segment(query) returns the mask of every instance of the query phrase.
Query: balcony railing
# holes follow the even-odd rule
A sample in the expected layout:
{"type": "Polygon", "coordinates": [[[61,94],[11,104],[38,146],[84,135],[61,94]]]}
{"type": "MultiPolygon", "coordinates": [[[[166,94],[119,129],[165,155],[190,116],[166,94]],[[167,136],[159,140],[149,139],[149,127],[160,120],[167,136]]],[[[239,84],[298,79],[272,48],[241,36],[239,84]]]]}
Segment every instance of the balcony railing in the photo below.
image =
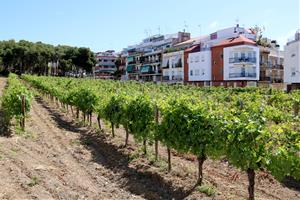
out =
{"type": "Polygon", "coordinates": [[[163,80],[166,81],[168,81],[169,80],[169,76],[163,76],[163,80]]]}
{"type": "Polygon", "coordinates": [[[244,62],[251,63],[256,63],[257,59],[255,57],[253,58],[246,58],[240,57],[238,58],[229,58],[229,63],[240,63],[244,62]]]}
{"type": "Polygon", "coordinates": [[[229,78],[254,78],[258,75],[255,73],[241,72],[239,73],[231,73],[229,74],[229,78]]]}

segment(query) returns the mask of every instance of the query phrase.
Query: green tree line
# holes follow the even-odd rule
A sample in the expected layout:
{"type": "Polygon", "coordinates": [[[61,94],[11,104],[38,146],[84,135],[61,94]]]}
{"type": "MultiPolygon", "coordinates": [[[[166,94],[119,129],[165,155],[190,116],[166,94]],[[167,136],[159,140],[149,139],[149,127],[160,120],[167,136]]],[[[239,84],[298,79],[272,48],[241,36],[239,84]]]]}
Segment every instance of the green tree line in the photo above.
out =
{"type": "Polygon", "coordinates": [[[24,40],[17,41],[13,40],[9,40],[7,41],[0,41],[0,71],[5,72],[3,73],[14,72],[20,74],[26,73],[44,75],[48,75],[50,72],[48,63],[55,63],[57,66],[55,71],[55,75],[63,75],[69,71],[76,71],[83,70],[90,73],[95,65],[96,61],[94,53],[88,48],[82,47],[73,47],[64,45],[60,45],[56,46],[39,42],[32,42],[24,40]]]}

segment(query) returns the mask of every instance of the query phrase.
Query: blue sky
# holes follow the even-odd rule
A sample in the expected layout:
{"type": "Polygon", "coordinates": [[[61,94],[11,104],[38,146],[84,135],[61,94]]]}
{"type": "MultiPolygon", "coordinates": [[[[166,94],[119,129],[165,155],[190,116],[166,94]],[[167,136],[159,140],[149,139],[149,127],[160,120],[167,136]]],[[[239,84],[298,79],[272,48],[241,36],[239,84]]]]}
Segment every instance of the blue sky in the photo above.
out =
{"type": "Polygon", "coordinates": [[[165,34],[170,33],[174,33],[185,28],[192,33],[192,37],[196,37],[202,34],[207,34],[213,32],[218,29],[233,26],[238,18],[239,24],[248,27],[259,25],[265,27],[265,35],[277,40],[282,44],[300,28],[300,8],[299,0],[254,0],[248,1],[226,0],[205,1],[201,0],[0,0],[0,40],[15,39],[17,40],[24,39],[32,41],[40,41],[52,44],[63,44],[75,46],[84,46],[89,47],[94,51],[100,51],[110,49],[120,50],[128,45],[138,43],[149,34],[155,34],[160,33],[165,34]]]}

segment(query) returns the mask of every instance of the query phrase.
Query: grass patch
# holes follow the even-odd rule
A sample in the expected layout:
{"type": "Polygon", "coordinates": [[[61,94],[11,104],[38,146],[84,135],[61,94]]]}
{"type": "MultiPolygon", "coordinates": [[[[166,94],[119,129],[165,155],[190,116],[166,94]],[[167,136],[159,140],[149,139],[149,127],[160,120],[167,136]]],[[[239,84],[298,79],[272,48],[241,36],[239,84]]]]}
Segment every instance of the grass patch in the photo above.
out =
{"type": "Polygon", "coordinates": [[[21,136],[25,134],[25,133],[24,129],[23,131],[20,125],[16,125],[14,131],[16,135],[21,136]]]}
{"type": "Polygon", "coordinates": [[[141,147],[139,148],[129,155],[129,162],[131,162],[140,158],[146,158],[149,162],[149,164],[154,166],[160,169],[160,171],[164,172],[168,171],[168,165],[167,160],[159,156],[157,160],[155,160],[155,153],[149,148],[147,148],[147,154],[145,155],[144,156],[143,147],[141,147]]]}
{"type": "Polygon", "coordinates": [[[32,133],[32,132],[25,130],[21,130],[23,129],[19,126],[21,125],[17,125],[14,127],[14,131],[15,135],[25,137],[23,138],[30,139],[37,139],[37,135],[32,133]]]}
{"type": "Polygon", "coordinates": [[[72,145],[80,145],[81,144],[79,140],[75,139],[76,140],[71,140],[70,143],[72,145]]]}
{"type": "Polygon", "coordinates": [[[214,196],[216,193],[217,192],[215,187],[214,186],[206,185],[201,185],[203,186],[198,186],[197,189],[199,192],[204,193],[208,196],[211,197],[209,196],[214,196]]]}
{"type": "Polygon", "coordinates": [[[33,178],[32,176],[30,183],[27,184],[29,185],[27,186],[32,187],[39,184],[40,180],[39,181],[38,177],[34,176],[33,178]]]}
{"type": "Polygon", "coordinates": [[[11,151],[12,156],[17,156],[18,152],[20,151],[20,149],[14,148],[12,148],[11,151]]]}

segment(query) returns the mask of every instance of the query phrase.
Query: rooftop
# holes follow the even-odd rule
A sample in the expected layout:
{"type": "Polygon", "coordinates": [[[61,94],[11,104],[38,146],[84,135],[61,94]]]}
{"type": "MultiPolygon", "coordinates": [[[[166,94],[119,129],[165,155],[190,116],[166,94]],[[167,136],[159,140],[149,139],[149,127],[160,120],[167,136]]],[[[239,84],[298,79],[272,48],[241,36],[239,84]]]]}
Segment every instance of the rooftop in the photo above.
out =
{"type": "Polygon", "coordinates": [[[255,43],[254,41],[249,39],[242,35],[237,36],[239,37],[230,38],[223,40],[219,43],[213,46],[213,47],[228,46],[240,45],[241,44],[256,45],[256,41],[255,43]]]}

